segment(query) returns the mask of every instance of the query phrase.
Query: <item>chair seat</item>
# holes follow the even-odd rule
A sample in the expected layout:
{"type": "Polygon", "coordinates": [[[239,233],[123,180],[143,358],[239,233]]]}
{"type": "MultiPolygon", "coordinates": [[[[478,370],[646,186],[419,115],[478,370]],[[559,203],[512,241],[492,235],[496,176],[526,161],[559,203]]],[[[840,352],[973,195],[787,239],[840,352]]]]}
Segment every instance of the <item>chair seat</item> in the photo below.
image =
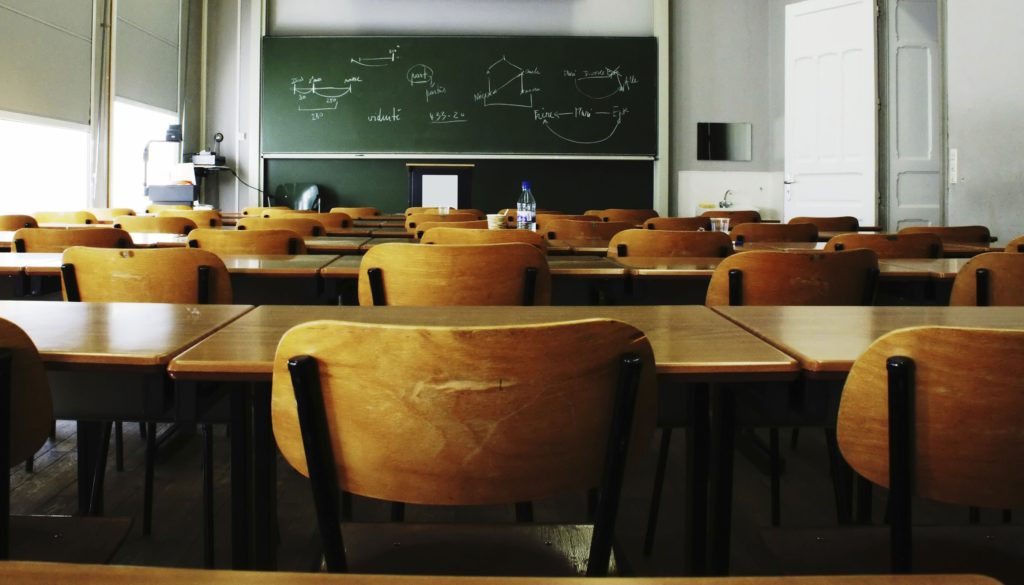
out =
{"type": "MultiPolygon", "coordinates": [[[[532,523],[512,524],[361,523],[345,523],[342,527],[349,572],[398,574],[492,576],[585,576],[593,526],[532,523]]],[[[609,575],[616,575],[615,556],[613,551],[609,575]]]]}
{"type": "MultiPolygon", "coordinates": [[[[1024,526],[1010,525],[969,525],[965,526],[914,526],[913,534],[914,573],[979,573],[989,575],[1007,583],[1024,583],[1024,526]]],[[[761,532],[762,539],[778,564],[779,574],[793,575],[820,574],[869,574],[890,572],[889,529],[884,526],[852,526],[815,529],[766,529],[761,532]]]]}
{"type": "Polygon", "coordinates": [[[120,546],[126,538],[132,525],[132,519],[125,517],[22,516],[11,516],[10,521],[11,530],[10,559],[70,563],[104,564],[109,563],[120,546]]]}

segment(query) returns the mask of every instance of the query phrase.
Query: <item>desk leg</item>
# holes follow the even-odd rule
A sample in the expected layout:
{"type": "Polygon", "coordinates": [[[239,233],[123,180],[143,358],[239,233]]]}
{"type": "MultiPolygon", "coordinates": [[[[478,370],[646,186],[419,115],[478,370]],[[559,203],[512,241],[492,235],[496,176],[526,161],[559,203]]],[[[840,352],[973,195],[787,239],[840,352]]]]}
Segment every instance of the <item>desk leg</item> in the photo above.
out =
{"type": "Polygon", "coordinates": [[[729,570],[732,501],[733,497],[733,467],[735,432],[735,396],[732,388],[722,385],[715,387],[712,393],[712,434],[718,447],[710,483],[711,503],[710,539],[711,543],[710,570],[713,575],[727,575],[729,570]]]}
{"type": "Polygon", "coordinates": [[[687,434],[686,445],[686,475],[687,479],[685,512],[688,517],[685,519],[689,575],[702,575],[706,574],[707,543],[709,455],[710,451],[709,389],[707,384],[695,384],[692,390],[690,408],[693,420],[687,434]]]}
{"type": "Polygon", "coordinates": [[[276,447],[272,432],[270,401],[271,385],[267,383],[255,384],[252,396],[253,419],[254,487],[254,567],[259,570],[276,570],[276,552],[274,527],[276,515],[276,447]]]}
{"type": "Polygon", "coordinates": [[[103,422],[78,420],[77,425],[77,457],[78,461],[77,478],[79,509],[79,515],[88,516],[97,504],[102,511],[102,492],[95,495],[98,501],[94,501],[94,484],[98,467],[99,451],[104,426],[103,422]]]}
{"type": "Polygon", "coordinates": [[[249,475],[249,414],[251,409],[249,389],[244,385],[235,385],[230,391],[231,445],[232,567],[236,569],[249,569],[249,545],[250,541],[249,522],[249,490],[250,486],[249,475]]]}

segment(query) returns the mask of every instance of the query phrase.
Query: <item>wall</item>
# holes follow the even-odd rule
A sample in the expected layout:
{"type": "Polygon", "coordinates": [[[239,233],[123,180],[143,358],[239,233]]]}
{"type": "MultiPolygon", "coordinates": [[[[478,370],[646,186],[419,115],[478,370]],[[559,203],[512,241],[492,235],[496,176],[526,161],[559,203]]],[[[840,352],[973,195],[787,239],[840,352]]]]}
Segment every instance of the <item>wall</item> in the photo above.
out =
{"type": "Polygon", "coordinates": [[[1003,243],[1024,232],[1024,216],[1021,212],[1024,193],[1024,76],[1020,76],[1020,59],[1024,52],[1024,4],[1018,0],[947,0],[947,17],[948,147],[958,149],[957,183],[948,185],[947,220],[948,225],[986,224],[1003,243]]]}

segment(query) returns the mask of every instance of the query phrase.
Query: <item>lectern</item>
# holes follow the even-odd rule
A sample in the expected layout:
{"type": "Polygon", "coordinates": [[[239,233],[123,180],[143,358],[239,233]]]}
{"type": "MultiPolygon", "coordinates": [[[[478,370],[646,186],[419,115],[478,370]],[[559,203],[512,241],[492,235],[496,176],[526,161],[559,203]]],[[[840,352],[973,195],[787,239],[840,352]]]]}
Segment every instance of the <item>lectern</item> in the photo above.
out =
{"type": "Polygon", "coordinates": [[[406,163],[409,174],[409,192],[408,207],[438,207],[471,208],[471,189],[472,171],[475,165],[469,164],[406,163]]]}

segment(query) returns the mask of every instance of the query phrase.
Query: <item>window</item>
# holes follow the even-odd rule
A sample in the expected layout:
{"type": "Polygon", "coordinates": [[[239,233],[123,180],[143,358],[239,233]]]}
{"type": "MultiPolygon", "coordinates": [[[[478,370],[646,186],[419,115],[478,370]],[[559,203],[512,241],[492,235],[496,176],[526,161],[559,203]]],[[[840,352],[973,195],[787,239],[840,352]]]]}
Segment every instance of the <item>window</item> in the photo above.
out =
{"type": "Polygon", "coordinates": [[[88,205],[89,188],[91,173],[89,168],[90,142],[89,126],[0,112],[0,176],[0,201],[0,208],[4,214],[31,214],[38,211],[68,211],[85,209],[88,205]]]}
{"type": "Polygon", "coordinates": [[[109,197],[110,207],[126,207],[134,209],[138,212],[143,211],[150,202],[145,196],[144,187],[144,161],[143,154],[148,142],[154,140],[160,141],[164,140],[168,126],[178,122],[176,113],[145,105],[121,98],[115,98],[113,106],[110,163],[110,188],[109,197]]]}

